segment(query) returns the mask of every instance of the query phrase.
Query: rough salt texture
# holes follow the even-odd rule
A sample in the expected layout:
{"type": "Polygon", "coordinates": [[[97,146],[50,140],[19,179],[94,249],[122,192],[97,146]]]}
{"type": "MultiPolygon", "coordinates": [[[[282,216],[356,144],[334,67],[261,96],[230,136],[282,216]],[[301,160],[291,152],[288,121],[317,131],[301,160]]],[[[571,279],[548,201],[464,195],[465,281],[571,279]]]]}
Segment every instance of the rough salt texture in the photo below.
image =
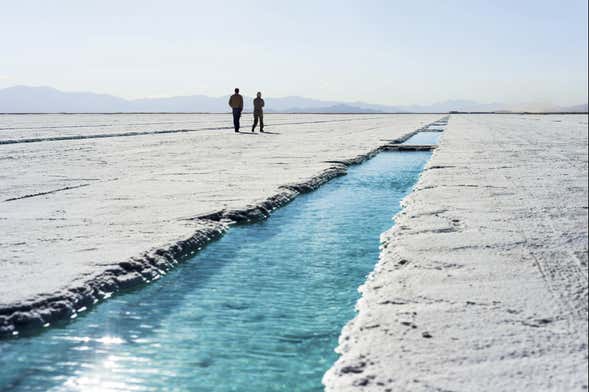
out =
{"type": "MultiPolygon", "coordinates": [[[[346,166],[363,161],[380,150],[382,146],[442,117],[438,115],[266,115],[267,134],[236,134],[223,128],[232,122],[229,115],[51,115],[47,116],[0,116],[0,123],[0,287],[0,336],[9,336],[29,328],[36,328],[70,317],[114,292],[153,280],[224,232],[228,223],[265,219],[272,210],[346,172],[346,166]]],[[[248,117],[244,115],[243,122],[247,133],[248,117]]]]}
{"type": "Polygon", "coordinates": [[[358,314],[342,331],[338,351],[343,355],[324,377],[327,391],[578,391],[587,390],[588,311],[587,276],[588,141],[587,116],[452,115],[447,130],[413,193],[404,200],[405,209],[396,218],[396,226],[382,235],[382,249],[380,259],[374,271],[360,289],[362,296],[357,305],[358,314]]]}

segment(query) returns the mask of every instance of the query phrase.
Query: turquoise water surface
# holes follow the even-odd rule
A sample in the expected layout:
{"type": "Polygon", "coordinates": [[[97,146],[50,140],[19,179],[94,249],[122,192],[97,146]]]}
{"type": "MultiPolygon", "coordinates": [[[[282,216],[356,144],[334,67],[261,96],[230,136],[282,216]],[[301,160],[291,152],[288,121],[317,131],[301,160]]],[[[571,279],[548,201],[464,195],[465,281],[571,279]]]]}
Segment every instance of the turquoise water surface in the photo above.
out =
{"type": "Polygon", "coordinates": [[[226,235],[161,279],[141,289],[115,296],[64,326],[51,328],[37,336],[0,341],[0,390],[14,391],[49,390],[112,390],[269,391],[320,391],[323,374],[337,358],[334,349],[342,326],[354,316],[354,305],[358,298],[357,288],[373,268],[378,258],[380,233],[392,226],[391,218],[399,209],[399,202],[412,189],[431,152],[386,152],[363,164],[350,168],[348,175],[335,179],[315,192],[299,197],[286,207],[278,210],[266,221],[250,225],[232,227],[226,235]]]}
{"type": "Polygon", "coordinates": [[[437,143],[441,135],[441,132],[431,131],[424,131],[418,133],[414,135],[409,139],[402,144],[425,145],[432,145],[437,143]]]}

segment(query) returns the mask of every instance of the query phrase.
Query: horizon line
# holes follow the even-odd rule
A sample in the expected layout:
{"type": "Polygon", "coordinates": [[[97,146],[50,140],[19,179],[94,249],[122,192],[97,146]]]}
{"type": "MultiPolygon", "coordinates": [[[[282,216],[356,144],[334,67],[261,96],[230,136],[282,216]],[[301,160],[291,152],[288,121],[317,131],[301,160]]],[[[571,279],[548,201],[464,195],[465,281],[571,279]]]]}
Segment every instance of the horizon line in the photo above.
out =
{"type": "MultiPolygon", "coordinates": [[[[374,106],[394,107],[399,106],[431,106],[456,102],[466,102],[481,105],[497,105],[512,106],[527,105],[548,106],[563,107],[578,106],[588,104],[589,101],[585,102],[563,105],[550,102],[537,101],[519,102],[500,102],[496,101],[490,102],[483,102],[472,99],[458,98],[449,98],[445,100],[428,103],[399,103],[395,104],[373,103],[361,100],[349,101],[342,101],[330,99],[316,98],[299,95],[270,96],[265,97],[274,99],[299,98],[322,102],[348,105],[363,104],[374,106]]],[[[0,88],[0,91],[18,87],[37,89],[44,88],[54,90],[62,93],[71,94],[83,93],[108,96],[128,101],[149,100],[164,99],[199,96],[209,98],[217,99],[226,98],[233,94],[219,95],[208,95],[200,93],[172,95],[152,96],[147,96],[135,98],[129,98],[111,93],[97,92],[90,90],[65,90],[47,85],[38,85],[16,84],[9,86],[0,88]]],[[[188,113],[214,113],[212,112],[185,112],[188,113]]],[[[529,112],[525,110],[520,110],[516,112],[529,112]]],[[[448,113],[446,112],[430,112],[433,113],[448,113]]],[[[405,113],[413,113],[413,111],[402,112],[405,113]]],[[[118,112],[104,112],[107,113],[120,113],[118,112]]],[[[62,113],[60,112],[49,112],[52,113],[62,113]]],[[[247,93],[242,95],[247,97],[247,93]]],[[[153,112],[143,112],[147,114],[153,112]]],[[[538,111],[539,114],[544,111],[538,111]]],[[[418,114],[423,112],[414,112],[418,114]]]]}

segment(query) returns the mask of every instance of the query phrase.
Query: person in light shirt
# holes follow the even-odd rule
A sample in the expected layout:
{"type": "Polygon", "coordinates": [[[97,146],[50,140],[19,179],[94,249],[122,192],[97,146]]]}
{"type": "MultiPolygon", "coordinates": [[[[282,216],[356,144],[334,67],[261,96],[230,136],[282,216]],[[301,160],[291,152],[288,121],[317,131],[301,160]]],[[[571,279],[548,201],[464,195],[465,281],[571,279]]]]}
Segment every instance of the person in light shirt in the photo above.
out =
{"type": "Polygon", "coordinates": [[[261,97],[261,92],[257,92],[256,97],[253,101],[254,110],[253,112],[254,118],[254,122],[252,128],[252,132],[254,132],[259,120],[260,124],[260,132],[264,132],[263,130],[264,126],[263,119],[263,108],[265,104],[264,100],[261,97]]]}

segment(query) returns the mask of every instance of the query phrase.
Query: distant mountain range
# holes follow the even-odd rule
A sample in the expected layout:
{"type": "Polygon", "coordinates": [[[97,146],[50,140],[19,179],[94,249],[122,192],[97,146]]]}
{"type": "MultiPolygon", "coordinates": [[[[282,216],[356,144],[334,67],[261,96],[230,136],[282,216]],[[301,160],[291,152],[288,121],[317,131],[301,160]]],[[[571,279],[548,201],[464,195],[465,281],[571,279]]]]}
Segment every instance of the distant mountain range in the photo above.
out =
{"type": "MultiPolygon", "coordinates": [[[[65,92],[49,87],[14,86],[0,90],[0,113],[100,113],[123,112],[204,112],[219,113],[228,111],[227,101],[229,96],[213,97],[202,95],[181,96],[162,98],[150,98],[129,100],[110,95],[87,92],[65,92]]],[[[325,101],[295,96],[277,98],[265,97],[268,112],[309,113],[353,113],[448,112],[452,111],[475,112],[498,111],[534,111],[557,112],[587,112],[588,104],[567,107],[544,107],[537,105],[526,105],[512,106],[499,103],[484,104],[466,100],[454,100],[428,105],[406,105],[392,106],[354,102],[325,101]]],[[[246,101],[245,111],[251,110],[252,97],[244,97],[246,101]]]]}

